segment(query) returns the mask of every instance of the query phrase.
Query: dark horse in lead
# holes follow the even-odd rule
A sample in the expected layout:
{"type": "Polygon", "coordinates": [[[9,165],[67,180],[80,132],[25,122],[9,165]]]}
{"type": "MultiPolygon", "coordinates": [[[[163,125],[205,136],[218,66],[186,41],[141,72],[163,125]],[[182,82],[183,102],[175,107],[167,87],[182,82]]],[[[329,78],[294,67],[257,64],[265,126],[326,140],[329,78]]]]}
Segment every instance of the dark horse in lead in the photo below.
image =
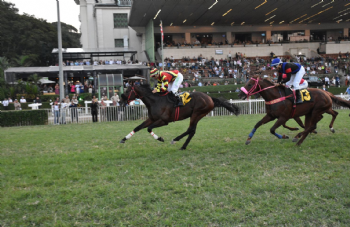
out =
{"type": "MultiPolygon", "coordinates": [[[[333,118],[330,127],[332,126],[337,113],[332,110],[332,102],[342,106],[350,107],[349,103],[334,96],[320,89],[307,89],[315,100],[312,102],[305,102],[296,106],[296,110],[293,110],[293,101],[287,99],[270,105],[266,105],[266,114],[262,120],[257,123],[247,139],[246,144],[249,144],[256,131],[260,126],[273,120],[278,119],[270,130],[270,132],[278,138],[281,139],[287,138],[286,136],[277,134],[275,130],[282,125],[284,125],[291,117],[296,118],[305,115],[305,130],[297,135],[292,141],[296,141],[301,137],[297,144],[298,146],[302,143],[309,133],[316,129],[317,123],[323,118],[322,114],[327,113],[332,114],[333,118]]],[[[254,94],[258,93],[263,97],[266,102],[271,102],[287,96],[284,90],[275,85],[270,81],[266,79],[261,79],[260,77],[254,76],[249,80],[245,86],[241,88],[239,96],[242,100],[254,94]]]]}
{"type": "Polygon", "coordinates": [[[172,144],[188,135],[188,138],[181,148],[181,150],[185,150],[187,146],[196,132],[197,124],[200,120],[216,107],[223,107],[236,115],[239,115],[239,108],[225,100],[213,98],[201,92],[197,92],[191,93],[191,101],[183,107],[178,109],[174,107],[174,103],[169,101],[167,95],[162,95],[158,93],[153,94],[149,85],[140,85],[138,86],[128,87],[125,93],[121,96],[124,101],[129,102],[137,98],[141,99],[148,109],[148,119],[138,126],[130,133],[119,142],[124,144],[126,140],[131,138],[133,134],[144,128],[147,128],[149,133],[158,141],[164,142],[164,139],[154,134],[153,129],[159,127],[166,125],[175,120],[182,120],[190,117],[190,124],[188,129],[182,134],[172,140],[172,144]]]}

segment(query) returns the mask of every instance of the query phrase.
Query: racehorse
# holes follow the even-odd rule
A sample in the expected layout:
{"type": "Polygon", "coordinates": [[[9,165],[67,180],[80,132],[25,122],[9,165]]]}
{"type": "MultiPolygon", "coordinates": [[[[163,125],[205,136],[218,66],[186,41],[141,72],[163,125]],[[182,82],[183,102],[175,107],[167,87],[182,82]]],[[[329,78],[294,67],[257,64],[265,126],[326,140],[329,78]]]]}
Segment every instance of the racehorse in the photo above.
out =
{"type": "Polygon", "coordinates": [[[180,140],[187,135],[189,135],[187,139],[181,148],[181,150],[185,150],[194,135],[196,131],[197,123],[205,116],[216,107],[223,107],[236,115],[239,115],[239,107],[235,105],[231,104],[227,101],[222,99],[213,98],[201,92],[195,92],[190,94],[191,101],[181,108],[174,108],[174,104],[168,100],[167,94],[153,93],[149,85],[145,84],[146,85],[141,85],[129,86],[125,93],[121,95],[122,99],[128,103],[136,98],[140,98],[146,106],[148,110],[148,119],[138,126],[130,133],[119,142],[123,143],[135,133],[142,129],[147,127],[150,134],[158,141],[164,142],[164,139],[153,133],[153,129],[159,127],[166,125],[170,122],[186,119],[186,118],[190,117],[190,124],[188,130],[171,141],[173,145],[175,142],[180,140]]]}
{"type": "Polygon", "coordinates": [[[293,101],[284,98],[288,95],[286,95],[284,89],[279,90],[272,82],[266,79],[261,79],[260,77],[254,76],[249,80],[245,86],[241,88],[241,91],[238,96],[242,99],[244,99],[254,94],[259,93],[266,102],[273,103],[270,105],[266,105],[266,109],[267,115],[255,125],[246,142],[246,145],[250,143],[253,136],[256,131],[260,126],[269,122],[277,118],[277,120],[270,130],[271,133],[280,139],[285,139],[289,137],[277,134],[275,131],[279,126],[283,125],[291,118],[301,117],[305,115],[305,130],[297,135],[293,141],[297,140],[301,137],[297,144],[300,145],[305,139],[309,133],[316,129],[317,123],[323,118],[322,114],[332,109],[332,100],[336,101],[327,92],[320,89],[308,89],[308,91],[314,99],[313,102],[307,102],[297,105],[295,109],[293,109],[293,101]]]}

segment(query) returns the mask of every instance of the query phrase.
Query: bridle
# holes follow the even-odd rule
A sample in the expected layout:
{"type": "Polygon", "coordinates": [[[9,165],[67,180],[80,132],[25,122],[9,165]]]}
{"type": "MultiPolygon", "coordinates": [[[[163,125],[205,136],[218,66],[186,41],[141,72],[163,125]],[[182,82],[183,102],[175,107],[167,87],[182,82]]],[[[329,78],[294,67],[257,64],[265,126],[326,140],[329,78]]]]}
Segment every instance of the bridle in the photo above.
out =
{"type": "Polygon", "coordinates": [[[246,87],[241,87],[241,91],[245,93],[247,96],[248,99],[249,97],[250,96],[256,94],[268,89],[275,87],[276,86],[272,86],[262,89],[259,83],[258,84],[259,80],[259,76],[257,79],[253,78],[250,79],[256,82],[255,83],[252,88],[248,91],[244,88],[246,87]],[[258,86],[259,88],[259,90],[255,92],[254,91],[258,86]]]}
{"type": "Polygon", "coordinates": [[[138,95],[134,88],[134,85],[133,87],[132,85],[131,90],[130,92],[127,100],[128,104],[129,105],[131,101],[134,101],[130,99],[132,93],[135,93],[135,98],[138,97],[141,99],[142,99],[142,97],[138,95]]]}

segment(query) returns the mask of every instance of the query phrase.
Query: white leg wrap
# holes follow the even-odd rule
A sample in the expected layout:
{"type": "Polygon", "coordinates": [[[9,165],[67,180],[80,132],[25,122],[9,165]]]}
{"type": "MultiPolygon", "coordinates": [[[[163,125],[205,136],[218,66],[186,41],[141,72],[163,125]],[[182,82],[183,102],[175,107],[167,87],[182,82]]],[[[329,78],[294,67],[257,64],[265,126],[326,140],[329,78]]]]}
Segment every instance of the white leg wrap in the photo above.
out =
{"type": "Polygon", "coordinates": [[[133,130],[132,132],[128,134],[125,138],[128,139],[132,137],[135,133],[133,130]]]}
{"type": "Polygon", "coordinates": [[[154,131],[150,132],[150,133],[154,138],[155,139],[157,140],[159,137],[155,134],[152,132],[154,131]]]}

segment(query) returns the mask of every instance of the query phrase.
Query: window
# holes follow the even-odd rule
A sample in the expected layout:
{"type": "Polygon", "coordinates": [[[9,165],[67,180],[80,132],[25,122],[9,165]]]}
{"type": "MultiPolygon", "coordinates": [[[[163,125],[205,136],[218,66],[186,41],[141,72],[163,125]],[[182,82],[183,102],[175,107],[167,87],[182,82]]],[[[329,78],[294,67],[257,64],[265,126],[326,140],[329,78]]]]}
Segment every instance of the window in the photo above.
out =
{"type": "Polygon", "coordinates": [[[114,14],[114,28],[127,28],[128,26],[128,17],[127,19],[128,14],[114,14]]]}
{"type": "Polygon", "coordinates": [[[115,39],[115,47],[124,47],[124,40],[122,39],[115,39]]]}

